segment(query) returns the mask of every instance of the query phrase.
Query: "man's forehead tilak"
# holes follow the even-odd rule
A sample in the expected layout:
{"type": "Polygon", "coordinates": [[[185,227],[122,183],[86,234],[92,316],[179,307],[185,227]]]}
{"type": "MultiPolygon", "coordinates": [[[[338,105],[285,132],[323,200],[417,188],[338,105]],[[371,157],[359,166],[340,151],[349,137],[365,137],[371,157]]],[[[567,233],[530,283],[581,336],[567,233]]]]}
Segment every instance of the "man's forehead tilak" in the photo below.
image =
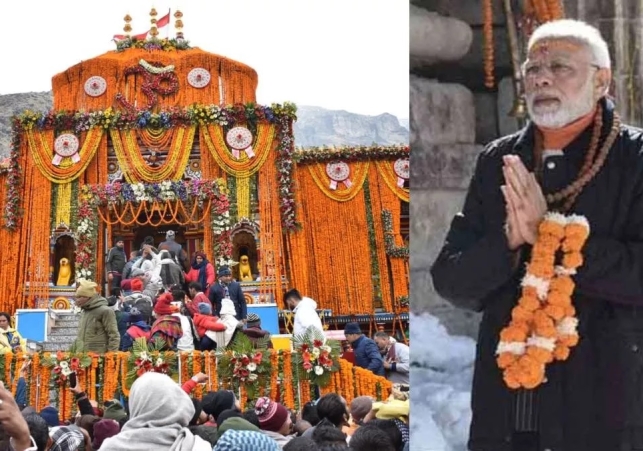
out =
{"type": "Polygon", "coordinates": [[[582,44],[565,39],[544,39],[537,42],[529,49],[527,56],[528,60],[550,58],[558,54],[561,56],[571,56],[571,54],[575,54],[586,50],[582,44]]]}

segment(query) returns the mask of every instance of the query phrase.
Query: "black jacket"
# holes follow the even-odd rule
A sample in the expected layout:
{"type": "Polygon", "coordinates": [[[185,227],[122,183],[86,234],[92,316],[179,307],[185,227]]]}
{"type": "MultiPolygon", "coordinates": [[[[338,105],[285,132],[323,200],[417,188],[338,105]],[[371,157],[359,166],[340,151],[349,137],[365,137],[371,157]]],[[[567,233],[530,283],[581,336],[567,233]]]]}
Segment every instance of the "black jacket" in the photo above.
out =
{"type": "Polygon", "coordinates": [[[106,261],[106,269],[107,273],[114,272],[122,275],[124,268],[126,264],[126,257],[125,253],[123,249],[115,246],[109,251],[106,261]]]}
{"type": "MultiPolygon", "coordinates": [[[[242,320],[247,318],[247,304],[240,283],[233,281],[228,284],[228,290],[230,299],[232,300],[235,306],[237,320],[242,320]]],[[[208,296],[213,306],[213,313],[215,316],[219,316],[225,291],[224,286],[218,281],[210,287],[208,296]]]]}
{"type": "MultiPolygon", "coordinates": [[[[577,311],[580,341],[566,362],[550,364],[546,372],[547,382],[532,392],[541,448],[556,451],[619,451],[643,449],[643,140],[640,129],[622,126],[618,137],[600,171],[580,194],[570,213],[583,214],[590,222],[591,234],[583,250],[584,264],[575,278],[576,288],[573,301],[577,311]]],[[[504,232],[505,206],[500,187],[503,183],[502,155],[518,154],[531,171],[534,166],[533,147],[534,127],[530,125],[518,133],[489,144],[479,157],[462,212],[454,218],[444,245],[432,269],[433,283],[439,294],[457,306],[484,312],[478,338],[472,397],[473,416],[469,444],[472,451],[501,451],[511,449],[511,436],[516,427],[516,393],[505,386],[494,356],[500,331],[510,321],[510,313],[518,298],[520,280],[524,272],[524,264],[518,264],[509,250],[504,232]]],[[[591,135],[591,126],[563,150],[563,155],[547,157],[540,182],[545,193],[556,192],[575,178],[582,165],[591,135]]],[[[604,100],[605,110],[601,144],[610,131],[613,106],[604,100]]],[[[522,263],[528,258],[529,246],[522,250],[522,263]]]]}

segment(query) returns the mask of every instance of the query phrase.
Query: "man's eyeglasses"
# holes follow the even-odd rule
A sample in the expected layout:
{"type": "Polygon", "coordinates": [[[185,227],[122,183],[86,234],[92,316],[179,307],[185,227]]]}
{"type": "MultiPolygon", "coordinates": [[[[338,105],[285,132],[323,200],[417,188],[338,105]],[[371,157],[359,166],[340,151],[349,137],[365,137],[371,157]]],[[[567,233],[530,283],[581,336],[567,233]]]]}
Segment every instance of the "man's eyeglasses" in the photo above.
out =
{"type": "MultiPolygon", "coordinates": [[[[568,63],[559,61],[554,61],[547,64],[524,63],[522,67],[522,71],[526,79],[531,79],[542,76],[546,73],[551,74],[553,78],[561,79],[562,78],[566,78],[576,73],[577,68],[568,63]]],[[[590,68],[600,69],[599,65],[593,64],[589,64],[590,68]]]]}

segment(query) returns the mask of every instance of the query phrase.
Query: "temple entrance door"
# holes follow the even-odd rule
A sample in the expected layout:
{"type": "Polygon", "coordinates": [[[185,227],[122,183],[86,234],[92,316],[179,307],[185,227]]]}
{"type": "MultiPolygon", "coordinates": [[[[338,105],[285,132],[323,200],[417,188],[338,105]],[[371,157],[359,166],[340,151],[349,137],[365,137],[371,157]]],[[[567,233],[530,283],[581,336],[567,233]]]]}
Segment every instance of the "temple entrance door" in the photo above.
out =
{"type": "Polygon", "coordinates": [[[172,229],[175,233],[175,241],[180,244],[185,248],[186,242],[186,237],[185,228],[181,226],[168,224],[170,225],[152,226],[139,226],[134,228],[134,232],[133,243],[134,249],[140,249],[146,237],[149,236],[153,237],[154,241],[154,246],[157,247],[166,239],[166,232],[172,229]]]}

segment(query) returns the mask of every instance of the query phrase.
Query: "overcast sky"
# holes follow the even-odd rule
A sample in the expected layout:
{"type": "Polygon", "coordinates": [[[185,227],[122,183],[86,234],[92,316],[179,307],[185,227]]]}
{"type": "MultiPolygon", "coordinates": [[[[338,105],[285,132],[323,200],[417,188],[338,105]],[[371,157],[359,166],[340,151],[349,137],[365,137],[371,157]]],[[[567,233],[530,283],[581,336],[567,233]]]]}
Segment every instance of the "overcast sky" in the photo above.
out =
{"type": "MultiPolygon", "coordinates": [[[[259,74],[258,102],[262,104],[289,101],[302,105],[312,105],[370,115],[387,112],[408,119],[409,79],[408,38],[409,0],[233,0],[120,0],[98,1],[3,0],[0,4],[4,40],[0,48],[0,94],[50,90],[52,76],[81,61],[89,59],[115,48],[111,36],[122,33],[123,18],[127,12],[132,16],[133,35],[150,29],[149,12],[153,5],[162,17],[171,8],[173,14],[178,6],[184,14],[184,34],[193,46],[243,62],[254,68],[259,74]]],[[[175,33],[173,16],[171,25],[161,30],[161,38],[175,33]]]]}

